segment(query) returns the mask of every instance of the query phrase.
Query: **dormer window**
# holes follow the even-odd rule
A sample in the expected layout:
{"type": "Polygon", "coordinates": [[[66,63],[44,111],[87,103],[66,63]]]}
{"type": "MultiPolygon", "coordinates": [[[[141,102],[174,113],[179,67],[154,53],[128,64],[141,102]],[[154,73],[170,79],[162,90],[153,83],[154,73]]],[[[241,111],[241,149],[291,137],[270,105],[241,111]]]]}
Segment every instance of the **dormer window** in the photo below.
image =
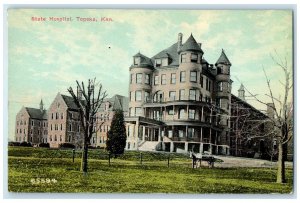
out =
{"type": "Polygon", "coordinates": [[[156,59],[155,61],[156,67],[161,67],[162,63],[162,59],[156,59]]]}
{"type": "Polygon", "coordinates": [[[140,57],[134,57],[134,65],[139,65],[140,63],[140,57]]]}
{"type": "Polygon", "coordinates": [[[198,54],[192,53],[191,56],[191,62],[196,63],[198,62],[198,54]]]}

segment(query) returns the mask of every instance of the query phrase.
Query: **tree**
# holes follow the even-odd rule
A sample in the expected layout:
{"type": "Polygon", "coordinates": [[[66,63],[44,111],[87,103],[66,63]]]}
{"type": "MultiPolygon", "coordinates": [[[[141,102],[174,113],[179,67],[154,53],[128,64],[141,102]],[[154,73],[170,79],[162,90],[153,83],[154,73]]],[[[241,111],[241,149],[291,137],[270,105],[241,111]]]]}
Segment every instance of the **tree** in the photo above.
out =
{"type": "Polygon", "coordinates": [[[273,91],[271,87],[271,80],[269,79],[265,69],[263,69],[269,93],[265,95],[271,99],[271,103],[267,103],[262,101],[263,100],[258,99],[257,95],[252,94],[251,92],[247,90],[248,93],[259,102],[263,104],[267,105],[272,109],[274,113],[274,117],[269,117],[268,119],[274,127],[271,133],[276,137],[278,148],[277,174],[277,183],[286,183],[285,172],[285,162],[287,143],[292,139],[293,135],[292,130],[293,132],[293,122],[292,124],[293,116],[293,103],[288,101],[290,92],[293,86],[292,81],[290,69],[286,58],[285,56],[284,62],[275,50],[276,58],[272,54],[271,57],[274,63],[283,70],[284,82],[279,81],[279,84],[283,85],[284,90],[282,93],[283,97],[279,96],[279,97],[274,96],[273,91]]]}
{"type": "Polygon", "coordinates": [[[83,81],[81,84],[76,80],[77,86],[77,94],[76,96],[71,86],[68,90],[74,100],[75,104],[77,105],[80,117],[80,120],[83,131],[83,149],[81,165],[81,170],[85,176],[87,174],[88,164],[88,146],[93,135],[97,130],[95,126],[96,122],[96,114],[107,95],[106,92],[102,90],[102,86],[100,83],[96,83],[96,78],[92,79],[89,79],[86,89],[83,81]],[[98,92],[96,90],[98,86],[98,92]],[[83,97],[82,99],[81,94],[83,97]]]}
{"type": "Polygon", "coordinates": [[[120,154],[122,154],[124,153],[124,149],[126,145],[126,130],[124,122],[124,118],[123,111],[121,110],[116,110],[112,120],[111,127],[107,134],[108,139],[107,140],[106,145],[107,143],[107,151],[111,152],[110,153],[115,155],[115,157],[120,154]]]}

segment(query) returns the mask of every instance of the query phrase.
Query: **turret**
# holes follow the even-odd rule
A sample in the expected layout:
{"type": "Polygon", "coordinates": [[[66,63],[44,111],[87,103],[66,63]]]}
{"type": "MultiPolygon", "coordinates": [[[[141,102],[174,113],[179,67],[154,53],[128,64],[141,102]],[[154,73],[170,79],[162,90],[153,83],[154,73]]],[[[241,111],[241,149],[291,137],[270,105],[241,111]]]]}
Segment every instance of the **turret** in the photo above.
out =
{"type": "Polygon", "coordinates": [[[243,84],[242,83],[238,91],[238,96],[241,100],[245,101],[245,92],[243,84]]]}
{"type": "MultiPolygon", "coordinates": [[[[129,95],[130,99],[129,104],[129,111],[130,116],[144,116],[144,111],[143,106],[144,102],[146,102],[151,99],[150,98],[151,89],[152,73],[154,69],[153,63],[151,59],[144,55],[139,52],[135,55],[133,57],[133,64],[130,68],[130,76],[129,95]]],[[[166,58],[168,57],[166,54],[166,58]]]]}
{"type": "Polygon", "coordinates": [[[179,57],[180,63],[200,63],[202,59],[203,52],[201,48],[201,44],[198,44],[194,38],[192,34],[191,34],[189,38],[187,40],[181,47],[179,51],[180,56],[179,57]]]}

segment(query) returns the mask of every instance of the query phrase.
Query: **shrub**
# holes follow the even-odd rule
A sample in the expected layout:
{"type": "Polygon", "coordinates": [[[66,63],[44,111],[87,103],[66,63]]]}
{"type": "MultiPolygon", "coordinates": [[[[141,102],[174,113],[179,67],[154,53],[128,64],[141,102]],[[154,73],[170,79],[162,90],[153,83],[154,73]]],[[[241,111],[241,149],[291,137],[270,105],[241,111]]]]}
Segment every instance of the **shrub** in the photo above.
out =
{"type": "Polygon", "coordinates": [[[9,141],[8,146],[20,146],[20,143],[18,142],[10,142],[9,141]]]}
{"type": "Polygon", "coordinates": [[[70,143],[61,143],[60,145],[59,143],[59,148],[75,148],[75,145],[74,145],[70,143]]]}
{"type": "Polygon", "coordinates": [[[24,142],[26,141],[22,142],[21,142],[19,146],[32,147],[32,144],[29,142],[24,142]]]}
{"type": "Polygon", "coordinates": [[[50,144],[48,143],[42,143],[38,144],[38,147],[50,148],[50,144]]]}

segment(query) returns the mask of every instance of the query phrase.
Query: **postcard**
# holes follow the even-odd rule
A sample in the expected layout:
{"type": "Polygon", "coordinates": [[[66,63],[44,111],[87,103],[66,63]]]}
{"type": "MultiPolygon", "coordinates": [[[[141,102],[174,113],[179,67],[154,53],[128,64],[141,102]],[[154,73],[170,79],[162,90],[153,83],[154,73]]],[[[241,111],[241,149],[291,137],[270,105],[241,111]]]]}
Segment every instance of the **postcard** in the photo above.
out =
{"type": "Polygon", "coordinates": [[[62,193],[133,194],[282,194],[293,195],[294,179],[293,160],[294,154],[293,51],[293,9],[272,10],[203,10],[199,9],[181,10],[142,9],[8,8],[7,13],[8,47],[8,193],[12,195],[30,193],[62,193]]]}

